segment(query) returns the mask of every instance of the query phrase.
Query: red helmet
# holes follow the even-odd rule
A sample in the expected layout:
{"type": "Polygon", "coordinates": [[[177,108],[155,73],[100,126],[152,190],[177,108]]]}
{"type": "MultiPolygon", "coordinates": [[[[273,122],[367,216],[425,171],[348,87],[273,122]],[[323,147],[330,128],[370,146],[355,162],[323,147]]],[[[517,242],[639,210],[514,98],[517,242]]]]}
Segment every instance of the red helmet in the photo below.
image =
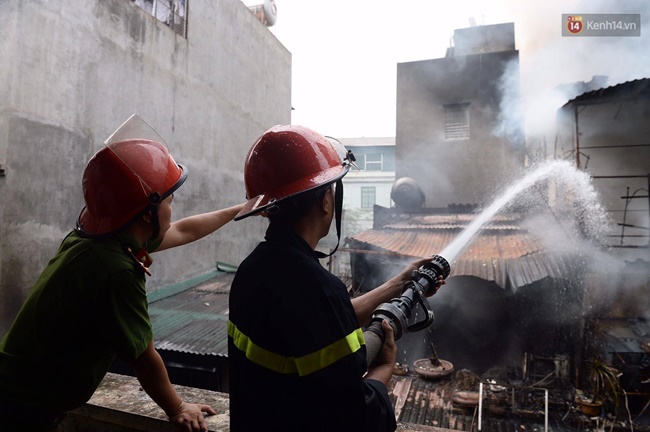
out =
{"type": "Polygon", "coordinates": [[[237,220],[260,213],[284,199],[336,181],[346,175],[350,168],[350,162],[344,148],[338,141],[327,138],[305,127],[288,125],[286,126],[275,126],[268,130],[253,144],[246,158],[244,170],[244,178],[248,202],[235,218],[237,220]]]}
{"type": "MultiPolygon", "coordinates": [[[[106,146],[100,150],[89,160],[83,174],[82,186],[86,205],[78,218],[77,229],[82,235],[89,237],[100,237],[117,232],[124,228],[146,209],[151,206],[155,206],[181,186],[187,177],[187,168],[176,163],[161,140],[153,140],[142,138],[121,139],[124,135],[118,136],[118,141],[113,141],[119,130],[108,140],[106,146]]],[[[144,122],[139,117],[134,120],[144,122]]]]}

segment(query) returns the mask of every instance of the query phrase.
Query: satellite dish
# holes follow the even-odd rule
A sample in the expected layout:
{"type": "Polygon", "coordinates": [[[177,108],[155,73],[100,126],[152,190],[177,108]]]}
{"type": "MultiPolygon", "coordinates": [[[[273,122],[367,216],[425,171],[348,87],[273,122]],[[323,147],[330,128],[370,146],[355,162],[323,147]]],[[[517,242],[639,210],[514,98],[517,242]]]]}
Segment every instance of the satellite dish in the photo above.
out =
{"type": "Polygon", "coordinates": [[[264,0],[263,7],[264,13],[266,20],[268,26],[272,26],[275,24],[277,17],[277,7],[274,0],[264,0]]]}

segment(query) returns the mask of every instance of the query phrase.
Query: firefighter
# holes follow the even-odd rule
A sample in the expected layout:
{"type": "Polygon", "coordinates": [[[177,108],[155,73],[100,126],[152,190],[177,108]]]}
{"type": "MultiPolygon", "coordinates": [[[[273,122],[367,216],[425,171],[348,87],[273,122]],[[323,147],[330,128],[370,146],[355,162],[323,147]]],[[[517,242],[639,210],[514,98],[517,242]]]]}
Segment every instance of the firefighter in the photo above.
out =
{"type": "Polygon", "coordinates": [[[0,342],[0,422],[3,431],[49,431],[58,429],[67,412],[85,403],[92,395],[109,369],[116,355],[131,364],[142,387],[164,411],[171,422],[184,431],[208,431],[203,413],[216,414],[209,405],[183,402],[171,384],[164,363],[155,348],[148,310],[145,282],[152,261],[148,252],[159,251],[185,244],[206,236],[230,221],[244,205],[239,205],[171,222],[173,194],[186,181],[187,169],[174,161],[163,142],[138,116],[132,116],[107,140],[106,145],[91,158],[85,167],[82,183],[85,205],[78,219],[76,228],[69,233],[33,287],[9,331],[0,342]]]}
{"type": "Polygon", "coordinates": [[[252,146],[245,161],[244,178],[248,201],[235,218],[239,220],[255,215],[267,216],[269,223],[265,238],[239,266],[232,284],[230,295],[228,333],[230,376],[230,427],[233,432],[262,430],[303,431],[392,431],[396,429],[396,419],[386,388],[395,366],[396,348],[392,327],[383,321],[386,340],[374,362],[368,370],[362,327],[369,322],[373,311],[378,305],[398,296],[412,272],[426,262],[426,258],[414,262],[398,275],[364,295],[351,299],[343,282],[325,269],[318,260],[329,255],[316,251],[318,241],[328,234],[332,221],[336,220],[337,235],[340,239],[343,178],[350,168],[353,158],[339,142],[301,126],[275,126],[264,133],[252,146]]]}

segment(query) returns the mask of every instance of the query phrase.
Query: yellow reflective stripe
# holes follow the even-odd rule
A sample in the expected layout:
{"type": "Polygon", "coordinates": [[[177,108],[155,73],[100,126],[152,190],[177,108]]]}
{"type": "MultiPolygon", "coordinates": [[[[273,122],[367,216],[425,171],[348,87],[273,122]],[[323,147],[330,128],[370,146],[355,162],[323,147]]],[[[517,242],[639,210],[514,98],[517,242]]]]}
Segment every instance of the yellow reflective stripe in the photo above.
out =
{"type": "Polygon", "coordinates": [[[297,373],[297,367],[295,362],[295,358],[291,357],[288,358],[277,354],[263,348],[255,344],[230,321],[228,323],[228,335],[232,338],[235,345],[238,349],[245,353],[246,357],[253,362],[276,372],[286,374],[297,373]]]}
{"type": "Polygon", "coordinates": [[[359,350],[362,344],[365,344],[362,329],[355,329],[352,333],[320,350],[295,359],[299,375],[304,376],[318,371],[334,363],[342,358],[359,350]]]}
{"type": "Polygon", "coordinates": [[[238,329],[235,324],[228,321],[228,334],[233,340],[236,347],[243,352],[249,360],[263,367],[282,374],[297,374],[302,377],[318,371],[334,363],[342,358],[359,350],[365,343],[362,329],[357,329],[346,336],[322,349],[298,358],[281,356],[257,345],[247,336],[238,329]]]}

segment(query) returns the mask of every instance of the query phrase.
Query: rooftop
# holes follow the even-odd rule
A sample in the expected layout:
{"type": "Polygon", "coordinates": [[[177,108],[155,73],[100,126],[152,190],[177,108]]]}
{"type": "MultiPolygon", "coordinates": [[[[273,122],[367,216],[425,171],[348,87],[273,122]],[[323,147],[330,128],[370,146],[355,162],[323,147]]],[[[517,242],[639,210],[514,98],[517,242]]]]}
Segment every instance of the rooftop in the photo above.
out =
{"type": "Polygon", "coordinates": [[[212,278],[192,288],[150,303],[149,310],[155,338],[156,349],[200,355],[227,357],[227,332],[229,292],[234,273],[220,272],[212,278]]]}
{"type": "Polygon", "coordinates": [[[586,105],[594,103],[604,103],[620,101],[627,99],[650,98],[650,78],[644,78],[625,82],[611,86],[602,88],[595,90],[586,92],[568,101],[563,107],[579,105],[586,105]]]}
{"type": "MultiPolygon", "coordinates": [[[[498,215],[479,232],[476,237],[453,263],[450,276],[473,276],[496,283],[503,288],[514,292],[521,287],[548,277],[561,278],[569,274],[568,259],[556,253],[546,253],[542,243],[521,226],[522,218],[518,213],[508,215],[498,215]]],[[[465,214],[402,214],[373,229],[352,236],[347,239],[347,244],[351,249],[361,253],[365,250],[409,257],[425,257],[441,251],[455,239],[461,231],[469,225],[477,215],[472,213],[465,214]]]]}

